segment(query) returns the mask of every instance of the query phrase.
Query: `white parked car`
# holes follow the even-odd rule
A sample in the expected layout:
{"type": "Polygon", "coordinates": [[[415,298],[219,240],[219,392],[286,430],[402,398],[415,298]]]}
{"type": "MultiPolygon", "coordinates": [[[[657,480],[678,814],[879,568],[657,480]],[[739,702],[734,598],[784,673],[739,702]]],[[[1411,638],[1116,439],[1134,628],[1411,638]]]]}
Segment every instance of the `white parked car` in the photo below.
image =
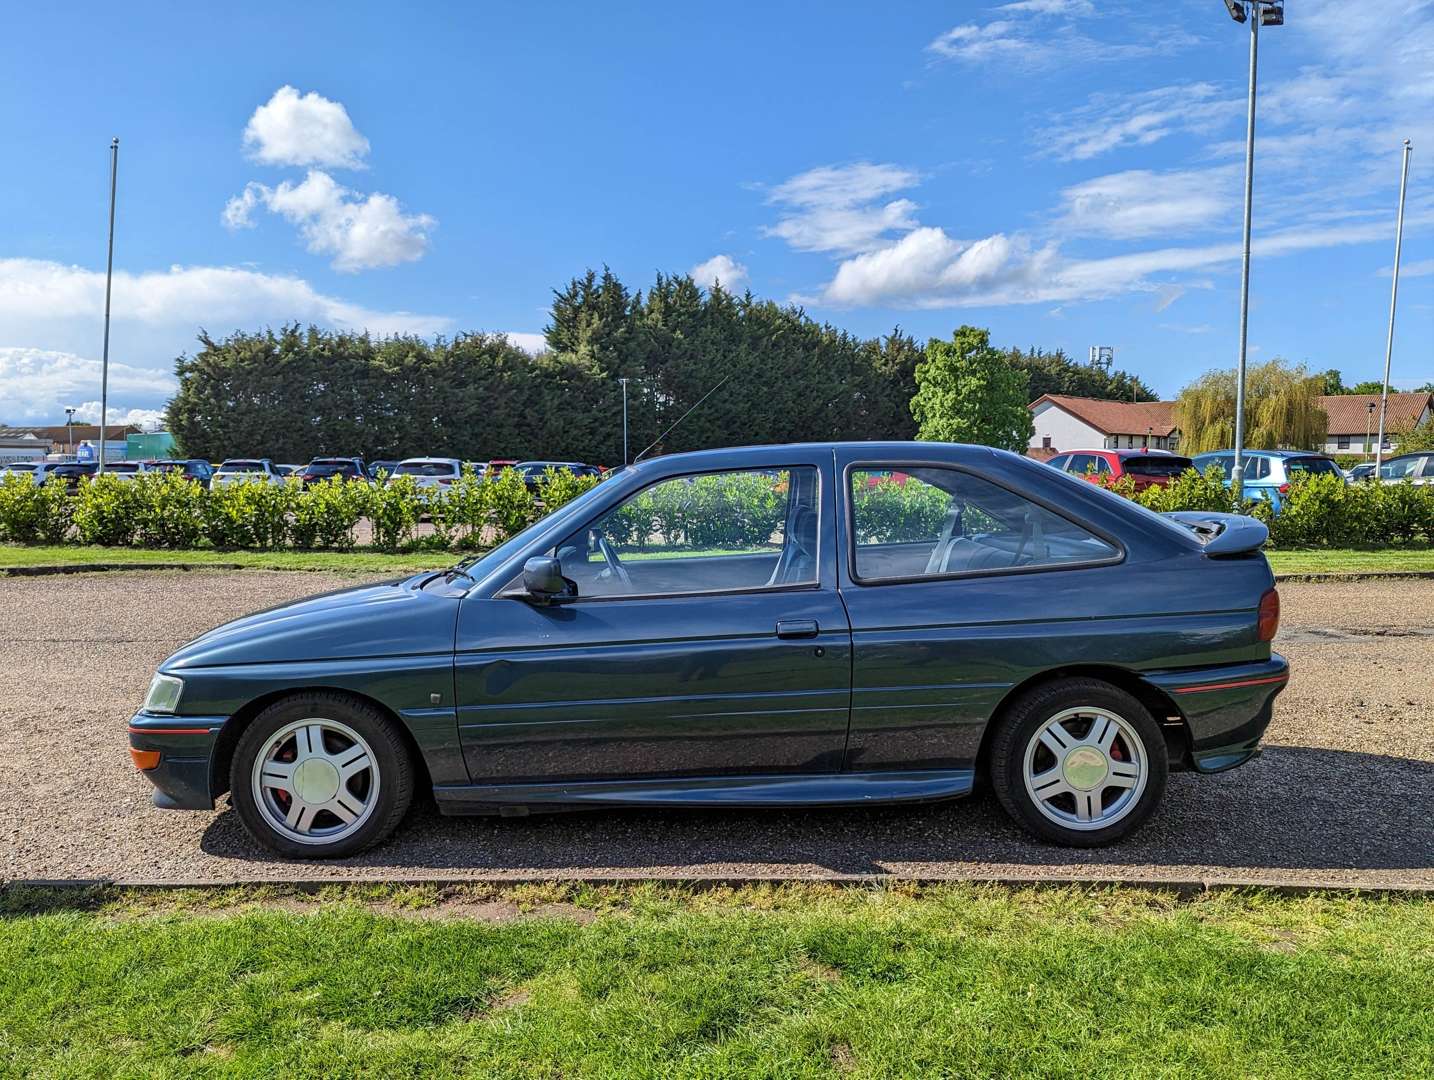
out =
{"type": "Polygon", "coordinates": [[[1434,485],[1434,452],[1412,452],[1387,459],[1379,468],[1379,478],[1381,482],[1387,484],[1411,481],[1417,485],[1434,485]]]}
{"type": "Polygon", "coordinates": [[[123,480],[132,480],[140,474],[160,471],[147,462],[139,461],[127,461],[111,462],[107,461],[104,467],[104,472],[123,480]]]}
{"type": "Polygon", "coordinates": [[[228,459],[221,463],[212,480],[211,487],[221,487],[236,483],[255,482],[281,486],[284,482],[284,477],[270,459],[263,459],[228,459]]]}
{"type": "Polygon", "coordinates": [[[55,467],[64,463],[52,461],[22,461],[7,463],[0,467],[0,476],[7,474],[13,474],[25,476],[38,483],[43,483],[55,467]]]}
{"type": "Polygon", "coordinates": [[[412,477],[418,488],[438,490],[446,489],[457,481],[462,475],[463,463],[460,459],[423,457],[406,459],[398,463],[388,477],[388,483],[392,483],[397,477],[406,476],[412,477]]]}

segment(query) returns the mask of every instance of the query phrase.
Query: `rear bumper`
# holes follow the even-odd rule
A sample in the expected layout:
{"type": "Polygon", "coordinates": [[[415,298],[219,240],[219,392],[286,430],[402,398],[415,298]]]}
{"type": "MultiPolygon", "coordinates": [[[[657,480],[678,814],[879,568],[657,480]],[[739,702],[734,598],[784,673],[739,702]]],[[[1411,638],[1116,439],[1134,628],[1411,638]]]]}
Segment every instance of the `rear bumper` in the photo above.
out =
{"type": "Polygon", "coordinates": [[[1272,653],[1270,661],[1146,674],[1145,679],[1166,693],[1176,704],[1190,731],[1191,764],[1196,771],[1213,774],[1242,764],[1258,754],[1259,742],[1270,722],[1275,697],[1288,684],[1289,664],[1281,655],[1272,653]]]}
{"type": "Polygon", "coordinates": [[[156,788],[152,801],[158,807],[168,809],[209,810],[214,804],[211,781],[211,758],[218,734],[228,717],[163,716],[140,711],[129,721],[129,743],[133,751],[159,752],[158,762],[154,767],[141,770],[156,788]]]}

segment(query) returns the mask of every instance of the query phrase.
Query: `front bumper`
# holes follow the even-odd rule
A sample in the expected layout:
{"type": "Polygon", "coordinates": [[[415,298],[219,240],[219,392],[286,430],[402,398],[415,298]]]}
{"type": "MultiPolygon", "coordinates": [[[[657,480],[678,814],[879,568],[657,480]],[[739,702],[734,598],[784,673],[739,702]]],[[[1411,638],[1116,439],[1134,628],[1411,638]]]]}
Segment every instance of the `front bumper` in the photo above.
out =
{"type": "Polygon", "coordinates": [[[1289,661],[1275,652],[1268,661],[1146,674],[1147,681],[1164,691],[1176,704],[1190,731],[1191,766],[1202,773],[1220,772],[1243,764],[1258,753],[1260,740],[1270,722],[1275,697],[1286,687],[1289,676],[1289,661]]]}
{"type": "Polygon", "coordinates": [[[156,786],[153,801],[157,807],[168,809],[210,810],[214,804],[211,779],[211,757],[220,730],[228,718],[160,715],[142,711],[134,714],[129,723],[129,740],[132,751],[158,752],[158,764],[140,771],[156,786]]]}

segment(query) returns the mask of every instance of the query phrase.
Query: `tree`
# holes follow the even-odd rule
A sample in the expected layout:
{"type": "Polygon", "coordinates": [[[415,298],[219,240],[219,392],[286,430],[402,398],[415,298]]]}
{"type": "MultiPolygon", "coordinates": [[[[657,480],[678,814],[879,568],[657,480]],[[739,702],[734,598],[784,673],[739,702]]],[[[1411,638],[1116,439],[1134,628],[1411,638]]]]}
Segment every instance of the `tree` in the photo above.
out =
{"type": "MultiPolygon", "coordinates": [[[[1251,368],[1247,371],[1245,445],[1249,449],[1315,449],[1323,444],[1328,428],[1327,414],[1319,407],[1318,398],[1324,387],[1324,376],[1310,376],[1302,366],[1291,367],[1278,357],[1266,363],[1251,368]]],[[[1235,371],[1218,370],[1209,372],[1182,390],[1175,404],[1174,421],[1181,432],[1181,452],[1191,455],[1233,446],[1236,391],[1235,371]]]]}
{"type": "Polygon", "coordinates": [[[1341,373],[1338,369],[1332,368],[1325,371],[1322,376],[1322,395],[1342,395],[1351,392],[1344,387],[1341,373]]]}
{"type": "Polygon", "coordinates": [[[1004,353],[1008,363],[1028,374],[1028,392],[1032,401],[1046,394],[1054,394],[1124,401],[1158,401],[1157,395],[1137,377],[1124,371],[1107,369],[1098,365],[1077,362],[1059,349],[1049,352],[1033,347],[1024,352],[1014,347],[1004,353]]]}
{"type": "Polygon", "coordinates": [[[1382,380],[1367,380],[1355,384],[1343,392],[1354,395],[1381,395],[1383,391],[1383,385],[1382,380]]]}
{"type": "Polygon", "coordinates": [[[1028,405],[1028,376],[990,344],[989,331],[970,326],[959,327],[950,341],[933,339],[927,343],[924,361],[915,368],[916,393],[911,402],[911,413],[919,425],[918,438],[925,440],[977,443],[1018,451],[1027,448],[1034,428],[1028,405]]]}

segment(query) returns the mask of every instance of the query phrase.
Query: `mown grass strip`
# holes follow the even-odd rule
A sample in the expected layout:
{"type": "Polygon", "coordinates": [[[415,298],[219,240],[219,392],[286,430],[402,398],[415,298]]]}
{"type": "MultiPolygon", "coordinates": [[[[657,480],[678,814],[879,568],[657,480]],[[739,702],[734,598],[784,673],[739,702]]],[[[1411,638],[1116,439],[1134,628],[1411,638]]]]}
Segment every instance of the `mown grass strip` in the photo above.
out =
{"type": "Polygon", "coordinates": [[[46,891],[8,894],[0,921],[0,1072],[39,1076],[124,1074],[525,1076],[822,1075],[1424,1075],[1434,1068],[1434,902],[1417,899],[1221,894],[1187,900],[1150,890],[775,886],[693,892],[642,885],[630,887],[335,888],[303,897],[278,888],[173,894],[94,893],[81,905],[46,891]]]}

